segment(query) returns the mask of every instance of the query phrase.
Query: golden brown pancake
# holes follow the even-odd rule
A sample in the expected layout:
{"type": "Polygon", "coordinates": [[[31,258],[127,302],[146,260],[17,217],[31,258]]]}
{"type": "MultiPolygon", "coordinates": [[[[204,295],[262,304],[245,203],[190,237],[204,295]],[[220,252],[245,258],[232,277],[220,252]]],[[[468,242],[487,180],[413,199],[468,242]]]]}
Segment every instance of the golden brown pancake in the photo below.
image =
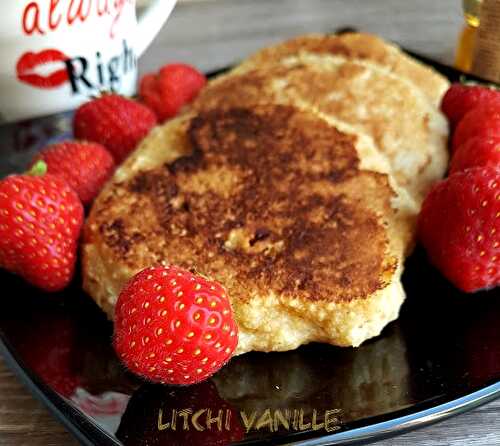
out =
{"type": "Polygon", "coordinates": [[[218,280],[227,288],[240,332],[238,353],[254,350],[290,350],[305,342],[318,341],[341,345],[358,345],[365,339],[377,335],[388,322],[396,317],[404,296],[399,279],[411,226],[405,216],[391,205],[395,195],[385,174],[360,170],[355,136],[345,134],[315,115],[289,106],[264,105],[251,108],[214,109],[184,117],[167,124],[169,139],[161,146],[153,146],[146,140],[120,170],[96,200],[86,225],[83,248],[84,287],[111,318],[118,291],[132,274],[150,265],[172,263],[218,280]],[[162,153],[153,163],[148,163],[154,153],[162,153]]]}

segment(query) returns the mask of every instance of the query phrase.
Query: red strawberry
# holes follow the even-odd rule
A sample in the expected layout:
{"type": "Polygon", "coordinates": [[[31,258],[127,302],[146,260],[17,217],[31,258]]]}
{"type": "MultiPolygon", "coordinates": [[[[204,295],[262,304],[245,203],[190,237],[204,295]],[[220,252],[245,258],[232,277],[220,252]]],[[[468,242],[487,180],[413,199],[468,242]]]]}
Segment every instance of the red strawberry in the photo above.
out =
{"type": "Polygon", "coordinates": [[[461,171],[473,167],[478,167],[488,165],[500,166],[500,134],[499,136],[486,138],[482,137],[473,137],[459,147],[455,152],[452,158],[450,166],[450,173],[461,171]]]}
{"type": "Polygon", "coordinates": [[[186,64],[176,63],[167,65],[161,68],[158,74],[147,74],[141,79],[139,91],[142,99],[145,103],[155,111],[159,121],[163,121],[176,115],[183,106],[193,100],[206,83],[206,77],[200,72],[193,67],[186,64]]]}
{"type": "Polygon", "coordinates": [[[83,220],[83,207],[76,193],[59,177],[51,175],[32,176],[36,173],[42,173],[47,166],[41,161],[32,170],[32,175],[12,175],[0,181],[0,266],[23,277],[32,284],[46,291],[57,291],[63,289],[70,281],[73,275],[76,257],[77,244],[83,220]]]}
{"type": "Polygon", "coordinates": [[[116,435],[124,445],[137,446],[222,446],[236,443],[244,438],[244,430],[239,412],[220,397],[217,388],[210,379],[201,383],[186,387],[178,387],[154,385],[147,384],[138,389],[133,395],[120,422],[116,435]],[[175,412],[175,430],[172,425],[172,416],[175,412]],[[187,416],[178,413],[185,410],[187,416]],[[217,420],[220,415],[220,428],[217,420]]]}
{"type": "Polygon", "coordinates": [[[467,171],[455,173],[445,180],[435,185],[425,200],[419,218],[419,237],[427,252],[431,262],[457,287],[468,292],[496,286],[500,283],[500,168],[487,166],[468,169],[467,171]]]}
{"type": "Polygon", "coordinates": [[[100,143],[110,151],[117,163],[123,161],[127,156],[157,123],[155,114],[147,107],[133,100],[114,94],[107,94],[84,104],[77,109],[74,119],[74,134],[76,138],[100,143]]]}
{"type": "Polygon", "coordinates": [[[466,113],[479,105],[491,104],[496,102],[500,104],[500,91],[485,86],[475,85],[467,85],[459,83],[454,83],[448,90],[442,99],[441,108],[443,112],[448,118],[453,129],[466,113]]]}
{"type": "Polygon", "coordinates": [[[42,150],[34,159],[33,165],[37,160],[43,160],[47,165],[48,173],[59,176],[65,180],[77,193],[84,205],[90,204],[98,193],[104,184],[110,177],[114,169],[114,162],[112,157],[108,151],[100,144],[82,141],[67,141],[51,145],[42,150]]]}
{"type": "Polygon", "coordinates": [[[230,359],[238,341],[237,327],[233,319],[230,304],[224,288],[219,284],[174,266],[148,268],[134,276],[121,292],[115,308],[115,325],[114,346],[120,358],[131,371],[152,381],[175,384],[190,384],[202,381],[216,372],[230,359]]]}
{"type": "Polygon", "coordinates": [[[484,137],[484,138],[500,136],[500,103],[496,105],[481,105],[473,109],[466,114],[459,123],[454,134],[452,144],[452,152],[473,137],[478,136],[484,137]]]}

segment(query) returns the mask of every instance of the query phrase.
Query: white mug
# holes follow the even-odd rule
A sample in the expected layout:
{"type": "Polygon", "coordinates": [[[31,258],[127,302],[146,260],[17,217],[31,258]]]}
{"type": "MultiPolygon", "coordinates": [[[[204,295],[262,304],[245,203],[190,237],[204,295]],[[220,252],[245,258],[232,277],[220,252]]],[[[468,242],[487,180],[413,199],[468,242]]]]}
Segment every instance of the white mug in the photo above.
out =
{"type": "Polygon", "coordinates": [[[0,13],[0,121],[11,121],[53,113],[74,108],[102,91],[111,91],[130,96],[136,93],[137,79],[137,59],[153,39],[173,9],[177,0],[154,0],[136,20],[136,0],[1,0],[0,13]]]}

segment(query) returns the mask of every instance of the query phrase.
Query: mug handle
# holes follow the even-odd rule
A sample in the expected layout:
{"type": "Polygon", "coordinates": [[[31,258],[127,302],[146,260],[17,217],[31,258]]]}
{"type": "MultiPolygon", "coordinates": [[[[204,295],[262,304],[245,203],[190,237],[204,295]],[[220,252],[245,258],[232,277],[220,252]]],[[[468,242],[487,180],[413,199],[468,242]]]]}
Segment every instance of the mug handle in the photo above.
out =
{"type": "Polygon", "coordinates": [[[140,57],[160,30],[162,26],[169,16],[175,5],[177,0],[153,0],[150,5],[146,8],[138,18],[138,26],[137,35],[135,43],[135,47],[138,57],[140,57]]]}

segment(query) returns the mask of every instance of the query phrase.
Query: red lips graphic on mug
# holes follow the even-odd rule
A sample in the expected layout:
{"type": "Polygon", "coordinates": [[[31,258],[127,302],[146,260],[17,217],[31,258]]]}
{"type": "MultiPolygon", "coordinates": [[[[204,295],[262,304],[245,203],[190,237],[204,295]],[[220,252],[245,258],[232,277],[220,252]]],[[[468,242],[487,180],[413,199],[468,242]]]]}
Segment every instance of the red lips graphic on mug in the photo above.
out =
{"type": "Polygon", "coordinates": [[[65,54],[58,50],[54,49],[46,49],[37,53],[31,52],[27,52],[21,56],[16,65],[17,78],[21,81],[35,87],[44,89],[57,88],[69,80],[67,70],[64,63],[68,58],[65,54]]]}

